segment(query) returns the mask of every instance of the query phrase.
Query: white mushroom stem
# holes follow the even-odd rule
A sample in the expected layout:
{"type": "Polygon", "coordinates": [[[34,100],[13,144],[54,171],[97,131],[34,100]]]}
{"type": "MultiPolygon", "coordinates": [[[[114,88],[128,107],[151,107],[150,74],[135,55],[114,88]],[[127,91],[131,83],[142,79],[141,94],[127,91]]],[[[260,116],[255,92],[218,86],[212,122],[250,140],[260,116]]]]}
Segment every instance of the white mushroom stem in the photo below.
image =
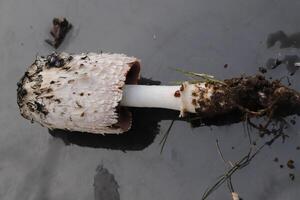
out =
{"type": "MultiPolygon", "coordinates": [[[[132,107],[162,108],[175,110],[179,110],[181,113],[181,117],[185,112],[196,113],[197,103],[199,96],[200,88],[205,87],[204,84],[189,84],[187,81],[180,86],[158,86],[136,85],[125,85],[123,89],[123,94],[122,99],[120,103],[121,106],[132,107]]],[[[209,95],[210,91],[206,94],[209,95]]]]}
{"type": "Polygon", "coordinates": [[[159,108],[163,108],[177,110],[181,110],[181,99],[177,97],[173,96],[177,90],[179,90],[180,86],[158,86],[136,85],[126,85],[123,89],[123,96],[120,105],[130,107],[138,107],[159,108]]]}

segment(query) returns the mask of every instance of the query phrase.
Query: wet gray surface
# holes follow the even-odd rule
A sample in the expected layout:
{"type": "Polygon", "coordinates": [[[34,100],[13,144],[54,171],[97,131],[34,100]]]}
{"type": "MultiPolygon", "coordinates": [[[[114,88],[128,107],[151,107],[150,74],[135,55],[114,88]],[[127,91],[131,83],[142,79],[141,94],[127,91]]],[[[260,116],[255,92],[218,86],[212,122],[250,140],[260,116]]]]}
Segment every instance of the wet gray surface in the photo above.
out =
{"type": "MultiPolygon", "coordinates": [[[[135,131],[146,137],[146,141],[135,136],[124,140],[129,144],[121,149],[123,139],[100,139],[89,146],[90,140],[84,141],[80,138],[73,140],[55,138],[44,128],[36,124],[31,124],[20,116],[16,102],[16,83],[33,60],[37,53],[41,55],[50,53],[53,49],[43,42],[48,37],[52,18],[58,16],[65,16],[73,23],[74,28],[58,51],[72,52],[100,51],[124,53],[140,58],[142,62],[142,75],[165,83],[185,79],[183,75],[173,72],[169,67],[179,67],[188,70],[212,74],[221,79],[243,74],[253,74],[271,58],[284,58],[290,55],[299,56],[299,36],[299,1],[259,0],[248,1],[228,0],[223,1],[209,0],[184,1],[180,0],[126,0],[122,1],[114,0],[97,1],[75,0],[52,1],[42,0],[0,0],[0,126],[0,199],[7,200],[16,199],[32,200],[49,199],[58,200],[95,199],[100,189],[94,187],[98,167],[102,166],[110,172],[118,185],[117,193],[111,195],[111,200],[119,195],[121,200],[158,200],[162,199],[183,200],[200,199],[206,188],[216,180],[224,171],[224,165],[218,154],[215,143],[217,137],[226,159],[235,161],[248,152],[248,141],[242,124],[235,124],[231,126],[192,128],[185,122],[176,121],[163,151],[160,155],[160,142],[171,121],[161,121],[157,136],[154,122],[135,131]],[[272,39],[279,42],[267,44],[268,38],[281,30],[285,33],[286,37],[280,35],[272,39]],[[289,40],[296,40],[295,44],[291,44],[289,40]],[[224,64],[228,64],[228,68],[224,69],[224,64]],[[110,147],[109,142],[115,145],[110,147]]],[[[266,149],[248,166],[232,177],[234,186],[244,199],[272,200],[283,199],[294,200],[300,197],[299,151],[295,146],[300,145],[299,122],[287,130],[290,137],[284,145],[279,142],[266,149]],[[279,164],[285,164],[288,159],[295,159],[296,170],[288,170],[286,166],[281,170],[279,164]],[[296,175],[295,181],[291,181],[287,175],[292,172],[296,175]],[[274,157],[280,158],[278,163],[273,162],[274,157]]],[[[268,71],[267,76],[278,78],[291,74],[284,65],[268,71]]],[[[231,199],[228,191],[225,185],[212,195],[209,199],[231,199]]],[[[294,88],[300,90],[297,71],[290,79],[294,88]]],[[[144,117],[153,117],[145,114],[144,117]]]]}

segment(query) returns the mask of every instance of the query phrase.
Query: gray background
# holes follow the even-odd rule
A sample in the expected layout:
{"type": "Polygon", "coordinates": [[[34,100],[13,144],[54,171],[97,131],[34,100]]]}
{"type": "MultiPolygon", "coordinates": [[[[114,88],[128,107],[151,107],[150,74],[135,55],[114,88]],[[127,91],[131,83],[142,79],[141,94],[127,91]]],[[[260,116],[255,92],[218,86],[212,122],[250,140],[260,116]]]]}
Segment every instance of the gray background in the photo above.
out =
{"type": "MultiPolygon", "coordinates": [[[[244,74],[255,74],[259,66],[263,66],[269,58],[299,54],[299,50],[293,47],[282,49],[279,44],[267,49],[266,41],[270,33],[282,30],[289,35],[299,31],[299,15],[300,1],[258,0],[247,1],[235,0],[186,0],[89,0],[0,0],[0,187],[0,199],[5,200],[33,199],[76,200],[97,198],[94,182],[110,179],[96,179],[97,167],[102,166],[112,174],[119,187],[118,194],[112,192],[108,199],[132,200],[187,200],[200,199],[205,189],[217,179],[224,171],[224,165],[216,150],[215,139],[219,138],[221,148],[227,160],[235,161],[246,153],[248,149],[246,134],[241,123],[230,126],[193,128],[186,122],[175,122],[163,153],[160,154],[160,140],[171,121],[162,121],[160,131],[152,144],[140,151],[125,151],[100,148],[83,147],[75,144],[66,145],[59,139],[53,138],[46,129],[36,124],[32,124],[20,116],[16,102],[16,83],[37,55],[45,55],[54,50],[43,42],[49,35],[52,18],[58,16],[66,16],[75,26],[63,44],[58,50],[77,53],[88,51],[99,51],[123,53],[140,58],[142,62],[142,76],[168,84],[172,81],[183,80],[184,76],[171,70],[170,67],[179,67],[188,70],[212,74],[221,79],[244,74]],[[228,68],[224,70],[223,65],[228,63],[228,68]]],[[[251,164],[233,177],[233,182],[236,189],[244,199],[274,200],[299,198],[300,168],[299,151],[295,147],[300,144],[298,124],[287,129],[290,137],[284,145],[278,142],[270,148],[265,149],[251,164]],[[285,164],[290,157],[296,161],[296,170],[280,169],[278,164],[285,164]],[[293,171],[297,178],[292,182],[287,175],[293,171]],[[279,163],[273,162],[274,157],[279,157],[279,163]]],[[[226,186],[221,188],[209,199],[230,199],[226,186]]],[[[271,70],[268,74],[278,78],[290,74],[282,65],[275,70],[271,70]]],[[[293,88],[300,90],[297,72],[291,79],[293,88]]]]}

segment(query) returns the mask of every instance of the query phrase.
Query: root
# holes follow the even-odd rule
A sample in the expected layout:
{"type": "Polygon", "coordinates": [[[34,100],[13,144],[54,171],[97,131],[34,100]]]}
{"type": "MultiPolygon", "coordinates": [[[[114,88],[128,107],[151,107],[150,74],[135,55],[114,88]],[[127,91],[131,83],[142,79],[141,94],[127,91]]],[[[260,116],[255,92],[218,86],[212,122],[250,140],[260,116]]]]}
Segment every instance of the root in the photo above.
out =
{"type": "Polygon", "coordinates": [[[202,197],[202,200],[206,199],[223,184],[226,182],[229,190],[232,196],[232,200],[240,199],[238,193],[233,189],[232,182],[231,178],[233,174],[240,170],[249,165],[254,158],[267,146],[271,146],[274,142],[281,138],[284,143],[286,137],[288,137],[283,131],[287,124],[287,123],[283,118],[277,119],[276,123],[277,123],[278,127],[276,128],[272,127],[271,129],[270,126],[271,122],[274,121],[271,117],[267,119],[267,122],[262,126],[257,125],[252,122],[249,117],[248,119],[246,114],[247,123],[252,127],[258,130],[260,134],[267,134],[273,136],[261,145],[262,146],[257,147],[253,145],[251,137],[248,130],[249,142],[249,150],[247,154],[238,161],[233,164],[230,161],[226,162],[222,153],[219,146],[218,141],[216,141],[218,152],[221,158],[225,164],[229,163],[229,167],[223,175],[219,176],[218,180],[210,187],[205,191],[202,197]]]}

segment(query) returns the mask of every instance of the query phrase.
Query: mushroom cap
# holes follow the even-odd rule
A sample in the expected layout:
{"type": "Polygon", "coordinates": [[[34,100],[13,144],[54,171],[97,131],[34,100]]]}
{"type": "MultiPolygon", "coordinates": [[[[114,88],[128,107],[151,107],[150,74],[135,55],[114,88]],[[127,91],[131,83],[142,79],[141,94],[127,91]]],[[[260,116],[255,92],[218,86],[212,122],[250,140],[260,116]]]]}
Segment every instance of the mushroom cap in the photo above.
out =
{"type": "Polygon", "coordinates": [[[64,129],[72,131],[106,134],[112,133],[116,134],[124,132],[130,129],[131,125],[131,115],[125,108],[119,107],[119,103],[122,98],[122,89],[125,83],[132,84],[136,84],[139,78],[140,64],[139,60],[133,57],[129,57],[123,54],[95,53],[79,54],[53,53],[46,57],[37,57],[34,63],[30,66],[21,79],[18,84],[18,103],[21,114],[24,118],[37,122],[50,129],[64,129]]]}

